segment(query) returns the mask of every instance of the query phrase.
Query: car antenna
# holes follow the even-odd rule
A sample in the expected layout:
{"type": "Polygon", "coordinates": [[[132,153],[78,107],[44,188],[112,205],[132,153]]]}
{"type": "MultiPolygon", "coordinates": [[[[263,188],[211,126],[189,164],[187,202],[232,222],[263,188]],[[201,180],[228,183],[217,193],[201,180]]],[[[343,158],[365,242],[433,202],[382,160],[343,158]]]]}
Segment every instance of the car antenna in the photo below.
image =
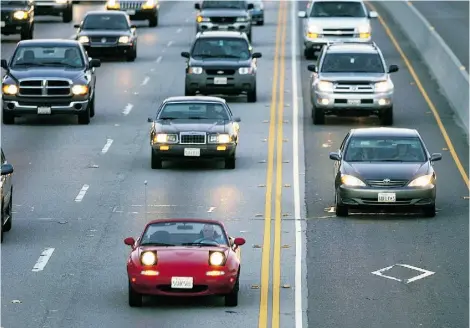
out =
{"type": "Polygon", "coordinates": [[[144,208],[145,215],[144,219],[145,217],[145,221],[147,224],[147,184],[148,184],[146,179],[144,182],[144,203],[145,201],[144,208]]]}

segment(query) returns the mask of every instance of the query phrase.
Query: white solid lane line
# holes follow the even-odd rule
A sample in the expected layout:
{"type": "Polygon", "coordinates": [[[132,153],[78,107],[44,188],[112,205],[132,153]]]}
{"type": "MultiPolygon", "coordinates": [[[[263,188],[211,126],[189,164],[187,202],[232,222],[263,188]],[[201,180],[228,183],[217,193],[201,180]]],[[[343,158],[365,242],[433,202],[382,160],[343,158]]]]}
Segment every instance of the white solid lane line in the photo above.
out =
{"type": "Polygon", "coordinates": [[[38,272],[43,270],[47,264],[53,253],[55,249],[56,248],[46,248],[41,254],[39,258],[34,266],[32,270],[34,272],[38,272]]]}
{"type": "Polygon", "coordinates": [[[162,59],[162,56],[160,56],[156,59],[156,63],[160,63],[162,59]]]}
{"type": "Polygon", "coordinates": [[[149,77],[145,77],[141,85],[142,86],[144,86],[149,82],[150,78],[149,77]]]}
{"type": "Polygon", "coordinates": [[[108,151],[111,146],[113,142],[113,139],[107,139],[107,141],[103,148],[101,152],[104,154],[108,151]]]}
{"type": "Polygon", "coordinates": [[[131,104],[127,104],[123,111],[121,112],[125,115],[128,115],[131,111],[133,107],[133,105],[131,104]]]}
{"type": "Polygon", "coordinates": [[[170,47],[173,43],[173,41],[169,41],[167,45],[167,47],[170,47]]]}
{"type": "Polygon", "coordinates": [[[291,54],[292,88],[293,124],[293,175],[294,197],[294,210],[295,232],[295,298],[295,328],[303,328],[302,295],[302,234],[300,206],[300,194],[299,171],[299,120],[303,119],[299,114],[299,108],[298,104],[299,98],[297,63],[297,2],[293,0],[291,7],[291,54]]]}
{"type": "Polygon", "coordinates": [[[89,188],[89,185],[84,184],[80,191],[79,192],[75,199],[75,202],[81,202],[83,199],[86,193],[89,188]]]}

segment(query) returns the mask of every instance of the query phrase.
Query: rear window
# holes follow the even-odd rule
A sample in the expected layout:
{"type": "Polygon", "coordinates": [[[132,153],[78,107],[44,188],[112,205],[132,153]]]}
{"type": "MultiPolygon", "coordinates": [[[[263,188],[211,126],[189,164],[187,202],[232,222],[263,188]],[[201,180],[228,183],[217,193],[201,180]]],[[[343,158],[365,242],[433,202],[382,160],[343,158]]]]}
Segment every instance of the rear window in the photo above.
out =
{"type": "Polygon", "coordinates": [[[361,2],[337,1],[333,2],[327,1],[323,2],[314,2],[312,9],[310,13],[310,17],[326,18],[331,17],[356,17],[360,18],[367,17],[367,14],[361,2]]]}
{"type": "Polygon", "coordinates": [[[328,73],[348,73],[352,72],[359,73],[385,73],[385,69],[380,57],[378,54],[356,53],[327,53],[324,58],[321,69],[321,72],[328,73]]]}

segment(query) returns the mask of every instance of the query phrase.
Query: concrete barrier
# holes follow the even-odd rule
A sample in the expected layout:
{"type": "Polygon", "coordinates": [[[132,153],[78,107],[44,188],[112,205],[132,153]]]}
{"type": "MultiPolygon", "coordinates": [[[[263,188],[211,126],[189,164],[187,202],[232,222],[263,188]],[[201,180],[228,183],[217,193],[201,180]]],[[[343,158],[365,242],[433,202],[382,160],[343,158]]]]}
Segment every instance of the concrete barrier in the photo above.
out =
{"type": "Polygon", "coordinates": [[[400,26],[403,32],[409,39],[419,52],[439,86],[443,94],[449,102],[454,112],[458,122],[463,126],[468,138],[469,132],[469,91],[470,87],[468,75],[460,62],[444,41],[419,11],[406,1],[374,1],[373,4],[379,9],[386,10],[388,15],[400,26]]]}

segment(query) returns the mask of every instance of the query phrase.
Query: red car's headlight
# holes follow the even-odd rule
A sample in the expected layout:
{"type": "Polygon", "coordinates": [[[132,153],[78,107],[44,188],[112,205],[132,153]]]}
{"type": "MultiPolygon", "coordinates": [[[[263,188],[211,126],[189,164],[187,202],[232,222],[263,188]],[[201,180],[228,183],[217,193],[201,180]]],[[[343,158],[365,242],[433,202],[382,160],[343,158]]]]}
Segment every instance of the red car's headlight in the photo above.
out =
{"type": "Polygon", "coordinates": [[[209,265],[216,266],[221,266],[225,265],[226,259],[224,253],[217,251],[210,251],[209,254],[209,265]]]}
{"type": "Polygon", "coordinates": [[[146,251],[141,254],[141,258],[140,258],[142,265],[147,266],[151,266],[156,264],[157,262],[157,256],[156,252],[150,251],[146,251]]]}

